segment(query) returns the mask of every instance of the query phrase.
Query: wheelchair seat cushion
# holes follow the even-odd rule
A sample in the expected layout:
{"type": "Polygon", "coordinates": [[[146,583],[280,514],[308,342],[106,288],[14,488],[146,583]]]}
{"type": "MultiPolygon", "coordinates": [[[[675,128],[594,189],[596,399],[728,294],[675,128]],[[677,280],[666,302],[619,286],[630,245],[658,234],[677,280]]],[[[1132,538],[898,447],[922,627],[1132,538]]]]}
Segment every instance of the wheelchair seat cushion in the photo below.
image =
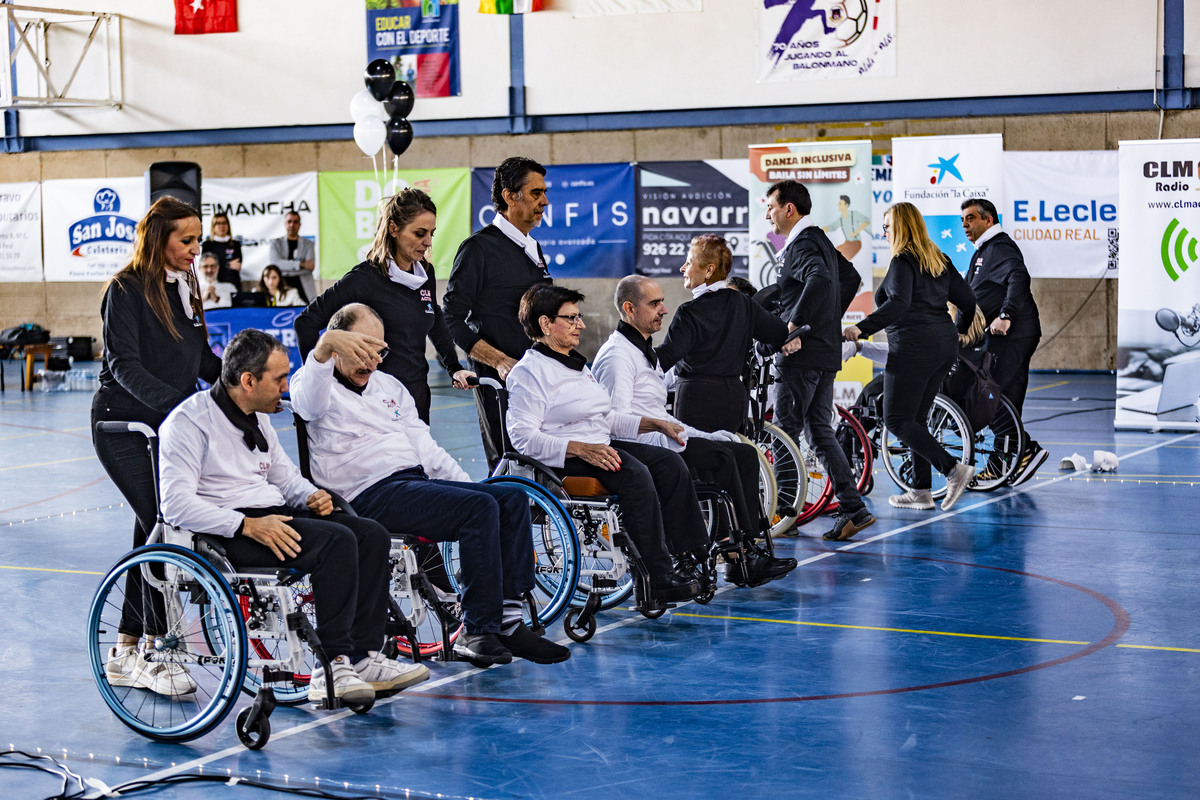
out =
{"type": "Polygon", "coordinates": [[[610,494],[600,482],[594,478],[575,476],[568,476],[563,478],[563,485],[566,492],[573,497],[591,497],[606,496],[610,494]]]}

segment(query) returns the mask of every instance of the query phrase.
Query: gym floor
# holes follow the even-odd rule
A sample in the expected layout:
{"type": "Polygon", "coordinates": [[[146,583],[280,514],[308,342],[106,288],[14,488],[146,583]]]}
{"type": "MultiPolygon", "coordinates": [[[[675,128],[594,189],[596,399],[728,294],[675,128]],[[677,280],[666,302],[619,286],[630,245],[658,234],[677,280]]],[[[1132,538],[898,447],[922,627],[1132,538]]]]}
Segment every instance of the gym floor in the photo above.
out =
{"type": "MultiPolygon", "coordinates": [[[[1051,458],[1029,484],[988,494],[968,493],[952,513],[903,511],[887,506],[892,483],[880,468],[869,501],[879,523],[836,549],[819,538],[832,521],[821,517],[777,545],[802,565],[785,579],[754,589],[723,588],[709,605],[685,604],[655,622],[623,609],[601,613],[599,633],[562,665],[540,666],[523,661],[483,671],[464,663],[431,663],[432,680],[377,704],[368,715],[280,707],[271,718],[273,735],[264,751],[248,752],[237,741],[231,717],[212,734],[184,745],[155,744],[122,726],[95,690],[85,646],[87,605],[103,573],[130,547],[132,516],[94,456],[88,432],[89,393],[0,393],[0,592],[5,610],[0,655],[0,799],[19,800],[55,795],[59,778],[7,765],[25,761],[2,752],[15,749],[51,756],[74,773],[112,785],[197,774],[248,779],[296,789],[385,798],[724,798],[752,791],[763,797],[880,798],[1018,797],[1173,798],[1200,796],[1200,595],[1195,588],[1200,566],[1200,435],[1113,432],[1114,378],[1109,374],[1035,374],[1024,417],[1051,458]],[[1115,451],[1121,466],[1112,474],[1059,472],[1060,458],[1097,449],[1115,451]]],[[[484,472],[471,397],[443,386],[435,390],[434,434],[478,479],[484,472]]],[[[156,798],[210,797],[214,784],[184,783],[156,789],[156,798]]],[[[280,796],[244,784],[221,795],[232,799],[280,796]]],[[[277,427],[290,432],[291,420],[281,413],[277,427]]]]}

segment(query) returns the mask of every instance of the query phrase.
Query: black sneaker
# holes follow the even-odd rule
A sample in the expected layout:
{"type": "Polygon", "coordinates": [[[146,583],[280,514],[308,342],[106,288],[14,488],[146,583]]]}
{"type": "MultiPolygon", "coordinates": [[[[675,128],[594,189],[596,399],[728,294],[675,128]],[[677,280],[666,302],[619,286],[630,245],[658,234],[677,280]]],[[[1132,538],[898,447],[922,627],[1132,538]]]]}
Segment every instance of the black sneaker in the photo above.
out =
{"type": "Polygon", "coordinates": [[[503,645],[497,633],[469,633],[463,632],[453,644],[453,653],[479,667],[511,663],[513,656],[512,652],[503,645]]]}
{"type": "Polygon", "coordinates": [[[662,602],[680,602],[689,600],[702,594],[700,583],[685,573],[676,571],[651,580],[653,598],[662,602]]]}
{"type": "Polygon", "coordinates": [[[1032,478],[1035,473],[1048,458],[1049,453],[1036,442],[1031,440],[1027,446],[1017,470],[1010,482],[1010,486],[1018,486],[1032,478]]]}
{"type": "Polygon", "coordinates": [[[522,622],[518,626],[513,633],[508,635],[500,634],[498,637],[500,644],[510,652],[513,658],[521,658],[540,664],[560,663],[569,659],[571,654],[568,648],[537,635],[522,622]]]}
{"type": "Polygon", "coordinates": [[[775,558],[763,551],[752,550],[747,548],[747,564],[750,580],[750,586],[759,586],[782,577],[797,567],[798,563],[796,559],[790,558],[775,558]]]}
{"type": "Polygon", "coordinates": [[[847,541],[860,531],[874,524],[877,520],[865,506],[856,512],[850,514],[843,512],[838,515],[832,529],[823,535],[823,539],[830,541],[847,541]]]}

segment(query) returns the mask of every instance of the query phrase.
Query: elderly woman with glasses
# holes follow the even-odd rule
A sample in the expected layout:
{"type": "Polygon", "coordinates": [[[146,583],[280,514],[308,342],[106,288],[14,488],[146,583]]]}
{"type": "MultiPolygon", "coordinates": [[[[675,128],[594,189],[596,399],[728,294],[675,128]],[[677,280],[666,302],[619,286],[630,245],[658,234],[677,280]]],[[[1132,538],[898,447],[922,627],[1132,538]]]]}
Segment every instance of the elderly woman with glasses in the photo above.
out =
{"type": "Polygon", "coordinates": [[[654,600],[677,603],[699,595],[703,590],[694,570],[698,560],[707,557],[708,538],[687,466],[678,454],[667,449],[632,441],[640,433],[658,431],[682,443],[682,426],[669,421],[616,412],[607,391],[594,378],[583,355],[576,350],[585,323],[578,304],[585,298],[580,292],[556,285],[541,284],[531,287],[522,298],[519,310],[520,323],[535,343],[508,375],[509,406],[506,426],[515,449],[557,470],[560,475],[588,477],[597,480],[609,493],[619,494],[624,520],[649,574],[654,600]]]}

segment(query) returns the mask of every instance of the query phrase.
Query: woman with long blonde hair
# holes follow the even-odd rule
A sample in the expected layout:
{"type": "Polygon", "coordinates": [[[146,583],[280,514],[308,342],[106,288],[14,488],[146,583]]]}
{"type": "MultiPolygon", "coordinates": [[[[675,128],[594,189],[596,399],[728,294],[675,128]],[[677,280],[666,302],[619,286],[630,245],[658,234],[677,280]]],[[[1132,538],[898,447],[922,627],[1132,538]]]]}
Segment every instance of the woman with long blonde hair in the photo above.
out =
{"type": "Polygon", "coordinates": [[[855,326],[846,327],[843,337],[850,342],[886,329],[888,345],[888,356],[884,374],[883,406],[885,426],[910,448],[913,467],[913,489],[888,499],[893,507],[928,510],[933,509],[931,464],[947,477],[947,492],[941,508],[947,511],[955,505],[975,472],[970,465],[958,463],[931,434],[926,423],[929,410],[958,354],[958,333],[966,333],[975,312],[976,301],[967,283],[930,238],[920,212],[913,204],[901,202],[889,208],[884,217],[883,231],[890,244],[892,257],[887,273],[875,295],[876,311],[855,326]],[[959,331],[946,310],[949,301],[960,309],[963,326],[959,331]]]}

